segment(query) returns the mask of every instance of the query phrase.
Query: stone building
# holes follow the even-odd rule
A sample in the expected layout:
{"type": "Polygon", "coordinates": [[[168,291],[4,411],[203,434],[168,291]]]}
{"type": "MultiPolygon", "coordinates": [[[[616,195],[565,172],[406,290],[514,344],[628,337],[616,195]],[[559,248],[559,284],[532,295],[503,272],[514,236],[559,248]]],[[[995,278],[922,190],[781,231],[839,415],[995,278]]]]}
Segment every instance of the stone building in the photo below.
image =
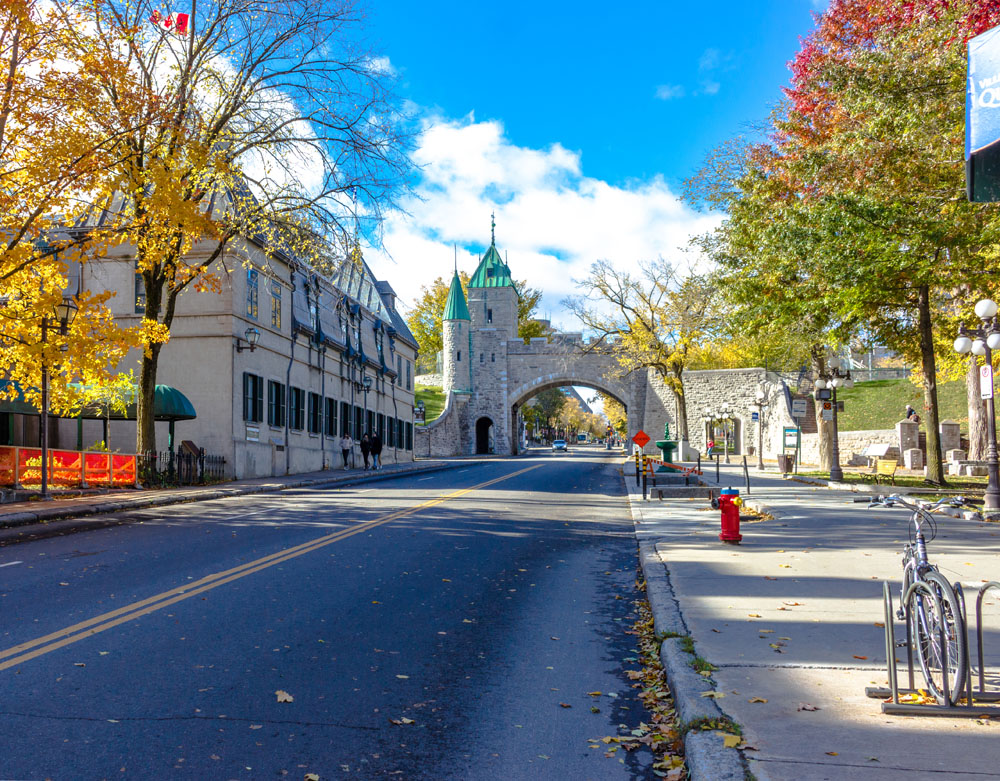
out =
{"type": "MultiPolygon", "coordinates": [[[[376,281],[357,246],[330,278],[300,261],[250,243],[243,249],[229,250],[210,270],[220,281],[219,290],[185,291],[179,298],[169,340],[160,354],[156,383],[180,390],[196,408],[197,419],[176,423],[176,446],[186,439],[210,454],[224,456],[226,476],[237,479],[305,472],[342,466],[339,436],[347,430],[356,444],[365,430],[381,433],[385,464],[413,460],[414,369],[418,345],[396,309],[396,296],[388,281],[376,281]]],[[[137,325],[146,310],[142,284],[130,248],[122,246],[107,257],[90,261],[74,271],[77,289],[116,292],[108,305],[120,325],[137,325]]],[[[50,420],[50,447],[84,450],[108,433],[108,448],[123,452],[135,451],[135,421],[110,421],[110,427],[98,420],[55,420],[50,420]]],[[[37,440],[38,415],[7,414],[8,444],[29,444],[37,440]]],[[[167,450],[167,423],[157,423],[157,449],[167,450]]],[[[138,370],[139,351],[133,352],[119,368],[138,370]]],[[[356,465],[362,463],[355,445],[356,465]]]]}

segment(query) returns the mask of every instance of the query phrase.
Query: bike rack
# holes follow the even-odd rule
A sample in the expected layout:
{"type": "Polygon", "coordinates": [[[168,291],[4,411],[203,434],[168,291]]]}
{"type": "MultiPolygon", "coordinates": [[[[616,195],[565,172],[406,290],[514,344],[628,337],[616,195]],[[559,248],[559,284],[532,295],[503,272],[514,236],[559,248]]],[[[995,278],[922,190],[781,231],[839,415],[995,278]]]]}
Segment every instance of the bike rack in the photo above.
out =
{"type": "MultiPolygon", "coordinates": [[[[902,702],[900,696],[921,694],[927,691],[915,688],[915,676],[913,660],[913,639],[910,634],[909,596],[920,584],[913,583],[904,596],[906,607],[905,623],[906,629],[906,640],[897,644],[895,637],[895,619],[890,583],[883,581],[883,594],[885,622],[886,659],[889,687],[865,687],[866,697],[882,700],[882,712],[886,714],[978,718],[999,716],[1000,712],[1000,702],[1000,690],[987,691],[985,681],[983,638],[982,605],[986,593],[991,590],[1000,590],[1000,582],[991,581],[978,588],[976,603],[976,645],[978,657],[978,688],[973,691],[973,669],[971,663],[967,662],[967,672],[963,698],[957,703],[951,703],[948,681],[948,646],[942,633],[942,646],[945,655],[943,677],[944,701],[931,704],[902,702]],[[896,648],[907,648],[908,688],[899,689],[896,648]]],[[[953,587],[959,601],[968,640],[968,624],[965,597],[961,584],[955,583],[953,587]]]]}

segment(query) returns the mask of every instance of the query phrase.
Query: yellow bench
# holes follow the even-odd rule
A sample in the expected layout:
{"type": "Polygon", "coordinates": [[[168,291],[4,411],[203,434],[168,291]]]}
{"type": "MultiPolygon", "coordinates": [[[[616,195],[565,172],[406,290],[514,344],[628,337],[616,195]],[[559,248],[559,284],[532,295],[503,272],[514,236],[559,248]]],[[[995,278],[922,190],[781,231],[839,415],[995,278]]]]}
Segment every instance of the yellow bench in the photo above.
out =
{"type": "Polygon", "coordinates": [[[878,458],[873,469],[869,472],[863,474],[864,477],[873,477],[875,484],[879,484],[880,478],[884,479],[886,478],[890,481],[892,485],[895,485],[894,478],[895,473],[898,467],[898,461],[895,459],[878,458]]]}

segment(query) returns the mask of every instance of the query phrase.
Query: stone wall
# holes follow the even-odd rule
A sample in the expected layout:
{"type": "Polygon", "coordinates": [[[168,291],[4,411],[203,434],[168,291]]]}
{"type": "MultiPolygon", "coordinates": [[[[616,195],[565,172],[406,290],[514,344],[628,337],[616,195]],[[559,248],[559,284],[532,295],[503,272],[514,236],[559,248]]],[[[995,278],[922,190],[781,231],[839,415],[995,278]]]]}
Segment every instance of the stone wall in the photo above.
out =
{"type": "Polygon", "coordinates": [[[419,458],[463,455],[463,427],[468,430],[468,416],[467,412],[469,398],[468,394],[448,393],[445,406],[439,418],[424,426],[414,426],[414,443],[413,456],[419,458]]]}
{"type": "MultiPolygon", "coordinates": [[[[869,445],[885,444],[891,447],[886,457],[900,459],[897,432],[893,429],[879,430],[841,431],[838,438],[841,464],[845,466],[852,465],[867,465],[867,460],[862,454],[869,445]]],[[[819,434],[804,434],[802,438],[801,463],[809,465],[819,465],[819,434]]]]}

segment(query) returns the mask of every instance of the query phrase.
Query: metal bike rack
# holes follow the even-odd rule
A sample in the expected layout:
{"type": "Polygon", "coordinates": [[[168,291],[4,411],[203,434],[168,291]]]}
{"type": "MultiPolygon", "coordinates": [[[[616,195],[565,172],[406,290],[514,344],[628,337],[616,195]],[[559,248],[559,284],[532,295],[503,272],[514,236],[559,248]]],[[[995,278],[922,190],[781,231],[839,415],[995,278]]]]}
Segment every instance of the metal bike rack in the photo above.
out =
{"type": "MultiPolygon", "coordinates": [[[[915,674],[913,660],[913,641],[910,630],[910,597],[920,583],[912,584],[903,598],[906,604],[905,624],[906,628],[906,640],[897,644],[895,637],[895,619],[890,583],[883,581],[883,594],[885,622],[886,659],[889,687],[866,687],[865,692],[869,698],[882,699],[882,713],[901,715],[961,717],[972,718],[993,717],[1000,715],[1000,705],[990,703],[1000,703],[1000,690],[987,691],[985,681],[983,638],[982,605],[987,592],[994,589],[1000,590],[1000,582],[991,581],[978,589],[976,604],[976,645],[978,657],[978,688],[973,689],[973,668],[969,662],[962,699],[957,703],[951,703],[948,679],[948,646],[945,641],[943,627],[941,640],[944,657],[942,676],[944,702],[926,704],[901,702],[900,696],[923,694],[927,691],[915,687],[915,674]],[[904,647],[907,651],[908,688],[899,688],[896,649],[904,647]]],[[[958,582],[953,587],[959,603],[968,640],[968,625],[964,591],[958,582]]],[[[939,615],[942,609],[937,604],[939,615]]]]}

